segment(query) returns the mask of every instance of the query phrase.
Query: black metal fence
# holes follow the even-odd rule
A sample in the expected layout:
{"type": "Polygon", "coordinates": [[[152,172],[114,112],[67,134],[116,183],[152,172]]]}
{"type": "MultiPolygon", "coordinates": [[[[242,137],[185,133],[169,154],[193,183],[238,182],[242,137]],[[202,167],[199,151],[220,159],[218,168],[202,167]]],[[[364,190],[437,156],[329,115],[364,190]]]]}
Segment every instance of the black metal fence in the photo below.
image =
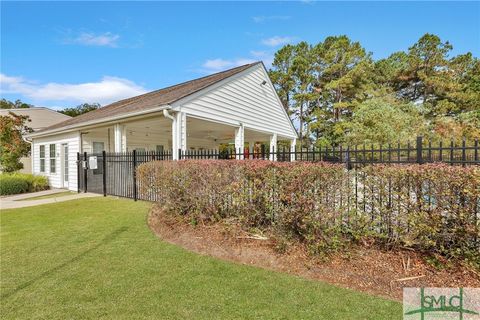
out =
{"type": "Polygon", "coordinates": [[[415,144],[408,143],[404,145],[398,143],[394,144],[378,145],[373,144],[367,145],[320,147],[313,147],[307,148],[303,147],[292,149],[288,147],[280,147],[271,151],[263,147],[259,150],[245,148],[243,151],[234,149],[222,151],[214,150],[191,150],[183,152],[179,151],[178,159],[273,159],[277,161],[323,161],[330,162],[345,163],[350,166],[354,166],[379,163],[390,164],[395,163],[402,164],[442,162],[454,165],[463,165],[480,164],[480,148],[477,139],[470,146],[464,140],[460,146],[456,144],[452,141],[447,144],[440,142],[434,146],[431,142],[425,143],[421,137],[418,137],[415,144]]]}
{"type": "Polygon", "coordinates": [[[153,199],[143,199],[138,196],[139,183],[136,178],[136,168],[143,163],[151,161],[164,160],[173,160],[172,151],[139,153],[134,150],[133,152],[113,153],[102,152],[98,154],[92,153],[77,154],[78,172],[78,191],[98,193],[105,195],[110,195],[135,199],[148,200],[153,199]]]}
{"type": "MultiPolygon", "coordinates": [[[[452,142],[447,145],[440,143],[434,146],[430,142],[425,144],[422,138],[418,137],[414,145],[408,143],[404,145],[366,145],[350,147],[310,148],[297,148],[293,150],[287,147],[269,150],[263,146],[259,149],[229,150],[177,150],[176,158],[181,160],[224,159],[258,159],[280,161],[321,161],[343,163],[349,169],[370,164],[419,164],[437,162],[441,162],[453,165],[480,165],[478,140],[469,146],[464,140],[460,146],[452,142]]],[[[91,192],[128,198],[155,201],[155,195],[138,195],[139,183],[136,178],[136,168],[142,163],[159,160],[168,161],[174,159],[172,151],[134,152],[89,154],[85,153],[77,155],[78,171],[78,191],[91,192]]]]}

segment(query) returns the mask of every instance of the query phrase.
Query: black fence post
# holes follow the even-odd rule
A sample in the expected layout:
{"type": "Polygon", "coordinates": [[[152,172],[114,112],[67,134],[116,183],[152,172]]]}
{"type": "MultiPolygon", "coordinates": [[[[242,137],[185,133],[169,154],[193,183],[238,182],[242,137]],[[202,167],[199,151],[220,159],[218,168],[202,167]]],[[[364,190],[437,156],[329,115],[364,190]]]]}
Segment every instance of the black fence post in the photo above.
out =
{"type": "Polygon", "coordinates": [[[106,153],[104,149],[102,152],[103,164],[102,162],[103,172],[103,194],[105,198],[107,194],[106,171],[106,153]]]}
{"type": "Polygon", "coordinates": [[[77,193],[80,193],[80,169],[82,164],[81,159],[80,152],[77,152],[77,193]]]}
{"type": "Polygon", "coordinates": [[[350,146],[347,146],[345,157],[345,165],[347,170],[350,170],[351,169],[350,160],[350,146]]]}
{"type": "Polygon", "coordinates": [[[466,165],[466,138],[464,137],[462,141],[462,166],[465,167],[466,165]]]}
{"type": "Polygon", "coordinates": [[[137,201],[137,184],[136,173],[137,159],[136,155],[136,151],[134,148],[133,153],[133,185],[134,201],[137,201]]]}
{"type": "Polygon", "coordinates": [[[182,160],[182,150],[180,149],[178,149],[178,160],[182,160]]]}
{"type": "Polygon", "coordinates": [[[417,162],[418,164],[422,164],[423,162],[423,140],[422,136],[418,136],[416,140],[416,146],[417,158],[417,162]]]}
{"type": "Polygon", "coordinates": [[[87,173],[88,167],[87,156],[87,152],[84,152],[84,159],[85,163],[84,170],[84,192],[85,194],[88,190],[87,184],[87,177],[88,171],[87,173]]]}
{"type": "Polygon", "coordinates": [[[454,143],[453,139],[451,139],[450,144],[450,164],[453,165],[454,163],[454,143]]]}
{"type": "Polygon", "coordinates": [[[441,140],[439,143],[439,161],[442,162],[443,160],[443,143],[441,140]]]}
{"type": "Polygon", "coordinates": [[[478,143],[478,139],[475,139],[474,148],[474,160],[477,165],[479,160],[478,155],[478,150],[479,146],[478,143]]]}

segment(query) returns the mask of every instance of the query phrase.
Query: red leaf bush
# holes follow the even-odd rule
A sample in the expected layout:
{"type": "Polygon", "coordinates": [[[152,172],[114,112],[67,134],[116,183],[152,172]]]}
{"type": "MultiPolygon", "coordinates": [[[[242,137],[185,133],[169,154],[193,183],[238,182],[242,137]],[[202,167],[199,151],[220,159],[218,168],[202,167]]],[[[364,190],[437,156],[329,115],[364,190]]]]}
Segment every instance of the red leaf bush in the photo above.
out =
{"type": "Polygon", "coordinates": [[[436,164],[414,165],[376,165],[349,171],[339,164],[297,162],[286,163],[257,160],[232,161],[218,160],[181,161],[156,161],[143,164],[138,168],[139,190],[140,197],[146,199],[155,198],[166,212],[187,216],[193,221],[213,222],[228,218],[235,218],[247,228],[268,229],[280,237],[301,242],[307,245],[313,253],[323,253],[348,247],[355,243],[371,241],[385,247],[405,246],[455,259],[466,259],[480,266],[480,255],[479,251],[480,171],[479,167],[464,167],[436,164]]]}

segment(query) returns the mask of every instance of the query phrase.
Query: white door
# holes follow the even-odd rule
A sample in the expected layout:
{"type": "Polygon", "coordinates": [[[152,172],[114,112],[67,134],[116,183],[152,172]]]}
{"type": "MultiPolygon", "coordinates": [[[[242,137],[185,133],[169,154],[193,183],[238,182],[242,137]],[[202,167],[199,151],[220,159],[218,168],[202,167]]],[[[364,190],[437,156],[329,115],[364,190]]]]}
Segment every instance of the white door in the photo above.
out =
{"type": "Polygon", "coordinates": [[[63,182],[63,186],[64,188],[68,188],[69,186],[69,157],[68,144],[62,144],[62,159],[63,157],[62,164],[62,170],[63,182]]]}

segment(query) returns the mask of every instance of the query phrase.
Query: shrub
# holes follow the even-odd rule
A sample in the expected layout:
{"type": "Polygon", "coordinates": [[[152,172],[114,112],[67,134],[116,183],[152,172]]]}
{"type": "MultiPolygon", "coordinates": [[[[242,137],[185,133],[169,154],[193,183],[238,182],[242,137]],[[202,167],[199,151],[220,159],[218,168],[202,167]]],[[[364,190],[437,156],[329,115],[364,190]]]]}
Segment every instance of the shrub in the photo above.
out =
{"type": "Polygon", "coordinates": [[[0,193],[1,195],[5,195],[18,194],[28,192],[29,188],[29,183],[24,179],[11,175],[7,175],[4,174],[0,175],[0,193]]]}
{"type": "Polygon", "coordinates": [[[33,192],[38,191],[45,190],[49,188],[48,180],[46,177],[37,175],[18,173],[11,174],[0,174],[0,195],[5,195],[18,194],[28,192],[33,192]]]}
{"type": "Polygon", "coordinates": [[[137,169],[140,183],[140,197],[151,198],[152,193],[167,212],[188,216],[193,221],[211,222],[227,218],[235,218],[248,228],[269,229],[279,237],[294,239],[307,245],[313,253],[323,253],[348,248],[351,244],[368,241],[387,248],[404,246],[454,259],[468,259],[480,266],[478,213],[480,205],[480,168],[473,166],[469,167],[451,166],[436,164],[414,165],[376,165],[349,171],[339,164],[297,162],[292,164],[257,160],[233,161],[188,161],[160,161],[143,164],[137,169]]]}

